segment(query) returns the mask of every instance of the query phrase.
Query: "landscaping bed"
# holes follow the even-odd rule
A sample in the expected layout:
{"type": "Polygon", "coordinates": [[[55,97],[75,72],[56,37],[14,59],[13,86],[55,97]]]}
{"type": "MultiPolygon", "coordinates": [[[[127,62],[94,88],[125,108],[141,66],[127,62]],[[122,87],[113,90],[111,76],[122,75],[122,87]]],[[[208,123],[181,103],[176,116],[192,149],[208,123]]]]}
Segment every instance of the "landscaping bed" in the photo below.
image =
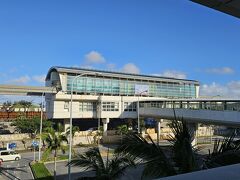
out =
{"type": "Polygon", "coordinates": [[[54,179],[50,172],[48,170],[43,163],[31,163],[30,166],[33,173],[35,179],[38,180],[52,180],[54,179]]]}

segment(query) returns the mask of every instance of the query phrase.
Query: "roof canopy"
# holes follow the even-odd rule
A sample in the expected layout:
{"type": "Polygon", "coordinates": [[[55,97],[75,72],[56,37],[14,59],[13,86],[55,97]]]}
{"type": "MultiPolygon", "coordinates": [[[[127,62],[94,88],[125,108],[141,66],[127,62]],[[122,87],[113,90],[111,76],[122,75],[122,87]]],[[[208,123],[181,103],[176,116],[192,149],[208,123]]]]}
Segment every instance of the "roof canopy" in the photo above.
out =
{"type": "Polygon", "coordinates": [[[234,16],[238,18],[240,18],[240,0],[190,0],[192,1],[214,9],[228,14],[234,16]]]}
{"type": "Polygon", "coordinates": [[[180,83],[178,82],[185,83],[189,83],[199,85],[199,82],[195,80],[181,79],[171,78],[167,77],[163,77],[148,75],[133,74],[129,73],[116,72],[99,70],[91,69],[79,68],[67,67],[63,67],[55,66],[50,68],[47,75],[46,80],[49,80],[51,72],[65,73],[78,75],[79,74],[87,73],[91,73],[95,72],[101,74],[95,76],[102,77],[109,77],[114,78],[131,79],[148,81],[160,81],[171,82],[180,83]]]}

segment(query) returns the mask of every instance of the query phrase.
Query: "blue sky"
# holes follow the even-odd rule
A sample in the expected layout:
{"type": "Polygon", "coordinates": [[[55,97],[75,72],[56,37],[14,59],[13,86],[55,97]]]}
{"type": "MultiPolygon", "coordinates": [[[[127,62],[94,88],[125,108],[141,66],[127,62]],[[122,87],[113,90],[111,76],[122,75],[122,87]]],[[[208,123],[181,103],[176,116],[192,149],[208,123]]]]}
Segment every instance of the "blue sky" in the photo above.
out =
{"type": "Polygon", "coordinates": [[[0,1],[0,84],[43,85],[44,77],[51,66],[85,67],[92,68],[146,74],[152,74],[164,76],[169,76],[199,80],[201,84],[201,95],[216,95],[240,97],[240,63],[239,59],[240,25],[240,19],[233,17],[186,0],[170,0],[166,1],[152,0],[123,0],[119,1],[101,0],[70,1],[62,0],[43,0],[39,1],[25,0],[0,1]]]}

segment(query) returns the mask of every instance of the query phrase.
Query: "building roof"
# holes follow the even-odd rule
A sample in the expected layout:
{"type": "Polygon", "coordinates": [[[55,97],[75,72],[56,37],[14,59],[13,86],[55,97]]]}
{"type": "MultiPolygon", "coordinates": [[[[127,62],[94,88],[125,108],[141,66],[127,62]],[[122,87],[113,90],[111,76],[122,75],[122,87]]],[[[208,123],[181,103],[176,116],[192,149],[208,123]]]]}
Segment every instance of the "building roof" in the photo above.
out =
{"type": "Polygon", "coordinates": [[[180,83],[178,82],[186,83],[190,83],[194,84],[199,85],[199,81],[193,80],[183,79],[179,79],[175,78],[165,77],[150,75],[144,75],[128,73],[118,72],[109,71],[92,69],[81,68],[69,67],[53,66],[55,67],[51,67],[48,72],[46,77],[46,81],[50,79],[50,73],[55,71],[56,72],[61,73],[78,74],[89,73],[93,73],[91,72],[102,74],[100,75],[95,75],[98,76],[111,77],[127,79],[147,80],[152,81],[160,81],[173,82],[180,83]]]}
{"type": "Polygon", "coordinates": [[[228,14],[234,16],[238,18],[240,18],[240,1],[238,0],[190,0],[192,1],[214,9],[228,14]]]}

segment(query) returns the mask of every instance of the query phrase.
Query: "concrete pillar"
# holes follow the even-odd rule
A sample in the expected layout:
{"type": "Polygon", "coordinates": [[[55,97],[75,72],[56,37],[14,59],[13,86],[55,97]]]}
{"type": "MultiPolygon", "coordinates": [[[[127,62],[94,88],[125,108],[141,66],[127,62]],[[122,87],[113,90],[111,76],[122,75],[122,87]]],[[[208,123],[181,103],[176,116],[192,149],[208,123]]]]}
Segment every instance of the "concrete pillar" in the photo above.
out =
{"type": "Polygon", "coordinates": [[[161,129],[161,122],[163,122],[163,119],[159,119],[158,121],[157,119],[157,144],[160,145],[160,141],[161,129]]]}
{"type": "Polygon", "coordinates": [[[193,136],[192,145],[193,146],[197,145],[197,137],[198,123],[187,123],[188,129],[189,127],[190,132],[193,132],[193,136]]]}
{"type": "Polygon", "coordinates": [[[106,136],[107,136],[107,131],[109,120],[109,118],[104,118],[106,119],[102,119],[103,125],[103,135],[106,136]]]}
{"type": "Polygon", "coordinates": [[[64,131],[65,133],[67,130],[70,126],[70,120],[68,119],[64,119],[63,123],[64,131]]]}

